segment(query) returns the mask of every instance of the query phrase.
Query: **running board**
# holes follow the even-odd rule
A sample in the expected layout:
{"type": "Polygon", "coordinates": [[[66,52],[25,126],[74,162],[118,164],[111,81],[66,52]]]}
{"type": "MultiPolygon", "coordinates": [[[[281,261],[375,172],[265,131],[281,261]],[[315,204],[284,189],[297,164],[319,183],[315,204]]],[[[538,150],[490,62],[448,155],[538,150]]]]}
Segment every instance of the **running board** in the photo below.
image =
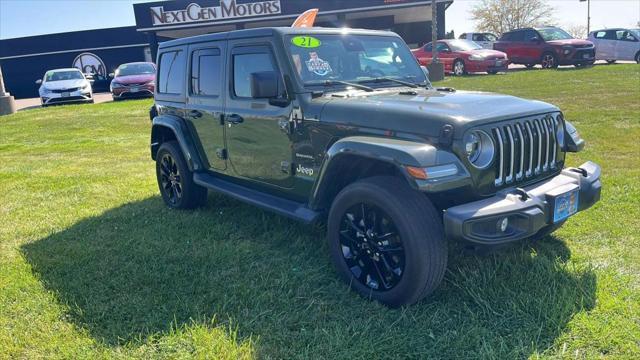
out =
{"type": "Polygon", "coordinates": [[[194,182],[199,185],[242,201],[293,219],[307,223],[312,223],[316,221],[321,214],[308,208],[305,204],[275,196],[258,191],[227,181],[206,173],[194,173],[194,182]]]}

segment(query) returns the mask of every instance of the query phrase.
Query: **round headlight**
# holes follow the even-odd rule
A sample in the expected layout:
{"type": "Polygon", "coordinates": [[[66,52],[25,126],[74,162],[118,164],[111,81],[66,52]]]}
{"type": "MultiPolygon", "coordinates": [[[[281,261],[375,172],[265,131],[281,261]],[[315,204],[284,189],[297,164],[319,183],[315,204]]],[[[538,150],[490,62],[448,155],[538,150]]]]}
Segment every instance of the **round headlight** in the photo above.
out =
{"type": "Polygon", "coordinates": [[[495,149],[493,140],[486,132],[479,130],[475,130],[466,134],[464,138],[464,149],[468,159],[471,164],[480,169],[485,168],[490,165],[494,157],[495,149]]]}

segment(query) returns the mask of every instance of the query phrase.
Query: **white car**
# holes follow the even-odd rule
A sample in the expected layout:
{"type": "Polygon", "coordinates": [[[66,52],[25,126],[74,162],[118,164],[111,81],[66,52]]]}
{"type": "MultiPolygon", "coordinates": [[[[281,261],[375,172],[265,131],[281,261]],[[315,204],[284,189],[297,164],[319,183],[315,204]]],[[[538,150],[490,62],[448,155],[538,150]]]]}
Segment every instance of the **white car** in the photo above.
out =
{"type": "Polygon", "coordinates": [[[493,43],[497,40],[497,36],[491,33],[478,33],[475,32],[471,33],[464,33],[460,35],[459,39],[471,40],[477,43],[481,46],[486,49],[493,49],[493,43]]]}
{"type": "Polygon", "coordinates": [[[640,29],[626,29],[618,28],[616,29],[608,29],[593,31],[589,34],[588,40],[594,43],[596,48],[596,60],[605,60],[610,63],[614,63],[616,60],[629,61],[635,61],[640,64],[640,29]]]}
{"type": "Polygon", "coordinates": [[[47,71],[42,79],[37,80],[36,84],[40,85],[39,92],[42,106],[65,103],[80,102],[94,103],[91,84],[89,80],[82,72],[75,68],[66,68],[47,71]]]}

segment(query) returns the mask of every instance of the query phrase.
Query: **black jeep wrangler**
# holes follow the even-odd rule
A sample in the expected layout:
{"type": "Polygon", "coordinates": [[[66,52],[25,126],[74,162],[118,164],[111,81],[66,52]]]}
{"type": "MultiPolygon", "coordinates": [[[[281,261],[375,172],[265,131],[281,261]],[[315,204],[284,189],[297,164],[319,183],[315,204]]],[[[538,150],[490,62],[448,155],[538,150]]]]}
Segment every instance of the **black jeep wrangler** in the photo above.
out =
{"type": "Polygon", "coordinates": [[[416,302],[434,290],[442,280],[447,261],[447,239],[494,245],[544,235],[558,228],[570,216],[589,207],[600,199],[600,167],[590,161],[577,168],[564,168],[566,152],[578,152],[585,144],[573,126],[564,119],[560,110],[549,104],[504,95],[433,88],[403,40],[392,32],[311,28],[263,28],[197,36],[163,43],[159,46],[157,83],[150,153],[155,162],[161,196],[169,207],[179,209],[195,208],[205,202],[210,189],[306,223],[326,221],[330,255],[341,277],[359,293],[394,307],[416,302]]]}

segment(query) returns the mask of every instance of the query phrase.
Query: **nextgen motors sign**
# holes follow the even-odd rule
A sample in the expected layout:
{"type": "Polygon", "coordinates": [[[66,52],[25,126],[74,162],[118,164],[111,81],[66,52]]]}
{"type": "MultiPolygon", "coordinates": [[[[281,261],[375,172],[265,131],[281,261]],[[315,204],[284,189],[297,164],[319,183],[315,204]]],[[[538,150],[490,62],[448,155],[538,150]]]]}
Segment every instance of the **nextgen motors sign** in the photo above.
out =
{"type": "Polygon", "coordinates": [[[271,0],[259,2],[239,4],[234,0],[220,0],[220,5],[213,7],[202,7],[196,3],[189,4],[185,9],[165,11],[163,6],[150,8],[152,21],[153,26],[188,23],[206,21],[265,15],[280,14],[281,10],[280,0],[271,0]]]}

